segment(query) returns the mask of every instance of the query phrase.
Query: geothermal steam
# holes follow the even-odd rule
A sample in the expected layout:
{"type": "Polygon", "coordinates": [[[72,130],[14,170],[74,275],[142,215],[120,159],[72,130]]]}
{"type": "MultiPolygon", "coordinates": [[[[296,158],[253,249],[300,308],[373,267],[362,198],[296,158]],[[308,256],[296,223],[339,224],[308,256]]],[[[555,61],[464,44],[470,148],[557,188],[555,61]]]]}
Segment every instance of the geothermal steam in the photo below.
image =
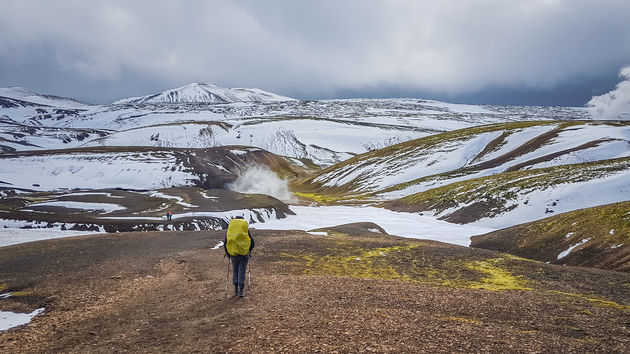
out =
{"type": "Polygon", "coordinates": [[[270,195],[284,202],[291,202],[294,198],[289,190],[287,180],[280,179],[274,172],[263,166],[251,166],[245,173],[240,176],[233,182],[227,185],[229,189],[244,193],[253,193],[270,195]]]}
{"type": "Polygon", "coordinates": [[[630,66],[627,66],[620,71],[620,76],[625,79],[619,83],[614,90],[600,96],[593,97],[588,103],[589,109],[593,118],[596,119],[603,119],[614,120],[619,119],[630,120],[630,66]]]}

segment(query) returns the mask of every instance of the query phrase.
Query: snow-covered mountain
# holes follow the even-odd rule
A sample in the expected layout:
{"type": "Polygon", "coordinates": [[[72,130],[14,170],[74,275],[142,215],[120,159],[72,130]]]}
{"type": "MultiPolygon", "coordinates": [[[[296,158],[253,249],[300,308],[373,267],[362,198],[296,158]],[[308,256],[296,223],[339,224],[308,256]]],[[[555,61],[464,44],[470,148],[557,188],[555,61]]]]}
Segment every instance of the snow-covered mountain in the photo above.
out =
{"type": "Polygon", "coordinates": [[[52,149],[57,140],[59,149],[82,146],[140,146],[202,148],[227,145],[245,145],[258,147],[277,154],[294,158],[309,159],[319,166],[328,166],[357,154],[428,135],[479,125],[503,122],[538,120],[570,120],[586,118],[586,109],[566,107],[533,107],[465,105],[415,99],[350,99],[344,100],[256,102],[225,104],[174,103],[160,104],[120,104],[82,107],[73,109],[39,106],[25,106],[14,100],[0,106],[0,116],[6,116],[0,129],[0,150],[13,151],[52,149]],[[76,129],[100,132],[98,137],[73,139],[76,129]],[[51,142],[42,142],[39,131],[49,127],[51,142]],[[70,134],[63,135],[63,129],[71,130],[70,134]],[[39,127],[35,131],[28,127],[39,127]],[[55,137],[63,137],[63,142],[55,137]]]}
{"type": "Polygon", "coordinates": [[[86,106],[86,104],[71,98],[62,97],[53,95],[41,94],[30,91],[21,87],[0,87],[0,97],[4,97],[12,99],[36,104],[37,105],[41,105],[65,108],[78,108],[86,106]]]}
{"type": "Polygon", "coordinates": [[[197,103],[219,104],[243,102],[270,102],[291,101],[295,99],[254,88],[228,88],[220,87],[210,83],[192,83],[181,87],[167,90],[157,94],[153,94],[139,97],[134,97],[118,100],[113,104],[132,104],[197,103]]]}
{"type": "Polygon", "coordinates": [[[299,197],[320,203],[379,204],[390,209],[428,213],[453,222],[499,227],[541,218],[552,212],[556,213],[630,199],[627,188],[630,168],[630,125],[622,122],[593,122],[585,109],[573,107],[537,107],[465,105],[418,99],[364,99],[300,101],[253,89],[225,89],[209,84],[192,84],[158,94],[123,100],[111,105],[63,107],[59,98],[55,107],[33,102],[38,97],[48,97],[13,88],[2,90],[10,96],[0,97],[0,189],[47,191],[72,188],[108,188],[147,189],[192,186],[220,188],[256,163],[268,166],[285,178],[295,178],[295,174],[281,171],[308,171],[315,173],[292,181],[293,192],[299,197]],[[459,204],[450,204],[452,188],[462,191],[479,185],[497,186],[480,194],[471,194],[459,204]],[[588,197],[575,199],[571,193],[578,189],[588,197]],[[512,191],[512,184],[519,180],[518,190],[512,191]],[[435,203],[426,206],[423,201],[435,199],[435,203]],[[244,158],[258,154],[260,158],[244,158]]]}

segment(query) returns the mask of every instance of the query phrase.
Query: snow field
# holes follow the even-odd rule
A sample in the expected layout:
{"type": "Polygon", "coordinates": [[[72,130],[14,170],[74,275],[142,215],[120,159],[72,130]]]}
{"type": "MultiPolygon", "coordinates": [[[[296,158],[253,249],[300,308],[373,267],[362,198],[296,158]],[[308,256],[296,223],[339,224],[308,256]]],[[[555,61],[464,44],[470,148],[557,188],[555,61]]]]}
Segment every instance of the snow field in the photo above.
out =
{"type": "Polygon", "coordinates": [[[481,226],[459,225],[438,220],[432,217],[412,213],[396,212],[374,207],[324,206],[317,207],[297,206],[291,206],[291,210],[295,212],[295,216],[290,215],[283,219],[271,219],[260,224],[253,226],[258,229],[297,230],[305,231],[351,223],[362,222],[371,222],[380,226],[390,234],[403,237],[433,240],[466,246],[470,244],[470,236],[482,234],[494,231],[494,229],[481,226]]]}
{"type": "Polygon", "coordinates": [[[123,188],[134,189],[157,189],[174,185],[189,185],[188,179],[195,177],[177,168],[173,172],[169,167],[175,165],[175,157],[163,154],[131,153],[91,153],[89,154],[63,154],[36,156],[25,156],[17,158],[3,158],[0,167],[0,180],[11,183],[13,187],[41,190],[70,189],[76,188],[91,189],[123,188]]]}

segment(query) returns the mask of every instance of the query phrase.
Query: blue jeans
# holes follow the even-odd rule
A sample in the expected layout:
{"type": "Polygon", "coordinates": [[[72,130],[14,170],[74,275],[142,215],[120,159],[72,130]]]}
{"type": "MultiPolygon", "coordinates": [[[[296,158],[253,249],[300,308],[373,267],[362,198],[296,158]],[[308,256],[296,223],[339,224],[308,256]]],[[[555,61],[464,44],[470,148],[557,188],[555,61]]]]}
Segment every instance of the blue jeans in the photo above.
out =
{"type": "Polygon", "coordinates": [[[233,283],[235,287],[238,286],[242,289],[244,287],[246,274],[246,270],[249,258],[249,256],[247,255],[241,256],[232,256],[231,259],[233,267],[233,283]]]}

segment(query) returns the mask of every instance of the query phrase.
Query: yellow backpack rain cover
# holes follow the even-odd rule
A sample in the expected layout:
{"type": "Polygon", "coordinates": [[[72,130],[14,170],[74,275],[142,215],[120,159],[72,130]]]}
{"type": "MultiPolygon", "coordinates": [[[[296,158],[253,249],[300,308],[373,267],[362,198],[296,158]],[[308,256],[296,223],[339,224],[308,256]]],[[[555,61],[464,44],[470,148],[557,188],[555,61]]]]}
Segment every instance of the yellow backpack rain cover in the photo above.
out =
{"type": "Polygon", "coordinates": [[[227,243],[226,245],[228,253],[232,256],[241,255],[247,255],[249,251],[251,240],[248,233],[248,224],[246,220],[240,219],[232,219],[228,225],[227,234],[227,243]]]}

